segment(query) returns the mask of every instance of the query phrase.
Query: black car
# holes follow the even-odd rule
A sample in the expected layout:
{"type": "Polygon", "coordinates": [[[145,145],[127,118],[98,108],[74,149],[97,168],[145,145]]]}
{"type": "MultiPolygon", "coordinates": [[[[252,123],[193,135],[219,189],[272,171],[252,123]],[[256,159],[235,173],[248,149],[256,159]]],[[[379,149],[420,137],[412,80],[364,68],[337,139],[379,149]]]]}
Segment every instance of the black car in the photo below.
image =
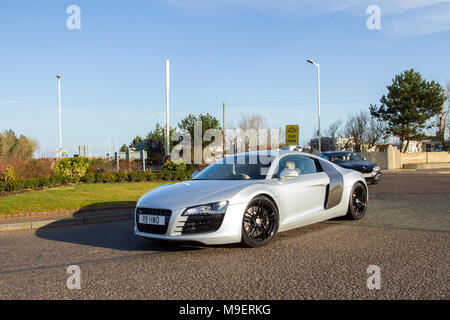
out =
{"type": "Polygon", "coordinates": [[[378,183],[381,178],[382,174],[380,167],[372,162],[368,161],[357,154],[353,152],[347,151],[330,151],[319,154],[319,156],[332,162],[344,168],[351,169],[361,172],[364,176],[367,182],[374,184],[378,183]]]}

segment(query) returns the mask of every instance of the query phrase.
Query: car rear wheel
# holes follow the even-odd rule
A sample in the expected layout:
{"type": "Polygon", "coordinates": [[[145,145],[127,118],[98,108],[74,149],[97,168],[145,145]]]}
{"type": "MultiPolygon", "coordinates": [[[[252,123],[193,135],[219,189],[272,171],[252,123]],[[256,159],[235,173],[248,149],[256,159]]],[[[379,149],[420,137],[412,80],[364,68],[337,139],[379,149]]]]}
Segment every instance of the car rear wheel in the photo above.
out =
{"type": "Polygon", "coordinates": [[[368,197],[366,188],[363,183],[359,182],[353,186],[353,188],[351,192],[348,211],[346,217],[351,220],[358,220],[363,218],[367,210],[368,197]]]}
{"type": "Polygon", "coordinates": [[[242,227],[242,244],[248,247],[259,247],[264,245],[273,239],[278,230],[279,222],[279,216],[278,211],[274,203],[269,199],[263,196],[258,196],[251,201],[244,212],[242,227]]]}

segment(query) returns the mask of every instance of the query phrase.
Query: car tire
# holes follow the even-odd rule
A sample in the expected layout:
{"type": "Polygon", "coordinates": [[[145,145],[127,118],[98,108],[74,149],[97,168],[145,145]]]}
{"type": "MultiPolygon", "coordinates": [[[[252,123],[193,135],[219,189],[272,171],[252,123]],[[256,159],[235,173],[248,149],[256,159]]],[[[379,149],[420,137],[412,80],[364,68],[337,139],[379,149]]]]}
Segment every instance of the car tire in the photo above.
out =
{"type": "Polygon", "coordinates": [[[258,196],[250,201],[244,213],[242,224],[242,240],[241,242],[243,246],[252,248],[264,246],[274,238],[278,230],[279,224],[279,215],[277,207],[271,200],[264,196],[258,196]]]}
{"type": "Polygon", "coordinates": [[[359,220],[363,218],[367,210],[368,196],[367,190],[365,185],[361,182],[357,182],[353,187],[350,194],[348,211],[347,212],[346,218],[350,220],[359,220]]]}

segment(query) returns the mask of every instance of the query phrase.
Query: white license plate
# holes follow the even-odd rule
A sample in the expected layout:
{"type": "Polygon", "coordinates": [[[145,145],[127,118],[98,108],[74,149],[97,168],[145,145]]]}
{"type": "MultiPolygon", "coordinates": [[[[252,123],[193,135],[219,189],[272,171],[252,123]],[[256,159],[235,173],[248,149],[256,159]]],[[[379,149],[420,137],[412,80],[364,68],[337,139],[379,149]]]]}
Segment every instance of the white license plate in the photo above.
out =
{"type": "Polygon", "coordinates": [[[145,215],[139,215],[139,222],[140,224],[155,225],[165,225],[165,217],[163,216],[145,215]]]}

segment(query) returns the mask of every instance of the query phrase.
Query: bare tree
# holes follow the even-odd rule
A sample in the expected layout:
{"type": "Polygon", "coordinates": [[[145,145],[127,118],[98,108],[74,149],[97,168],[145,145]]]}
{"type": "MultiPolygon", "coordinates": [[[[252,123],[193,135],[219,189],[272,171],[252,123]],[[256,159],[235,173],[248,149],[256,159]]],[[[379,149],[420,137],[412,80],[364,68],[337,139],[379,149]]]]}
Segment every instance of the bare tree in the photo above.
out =
{"type": "Polygon", "coordinates": [[[346,123],[343,131],[343,135],[348,138],[349,138],[345,146],[346,149],[352,142],[358,152],[362,147],[364,145],[369,149],[370,149],[382,142],[385,137],[385,130],[386,126],[383,122],[378,120],[374,118],[367,112],[360,111],[360,113],[349,117],[346,123]]]}
{"type": "Polygon", "coordinates": [[[241,115],[241,119],[238,124],[238,127],[244,131],[251,129],[253,129],[257,132],[259,131],[258,130],[266,127],[267,126],[266,121],[261,115],[255,113],[253,114],[241,115]]]}
{"type": "Polygon", "coordinates": [[[341,132],[342,120],[340,119],[335,121],[328,127],[329,128],[325,131],[327,136],[328,138],[329,136],[329,141],[328,150],[335,150],[337,146],[337,140],[341,134],[341,132]]]}
{"type": "Polygon", "coordinates": [[[361,147],[364,142],[364,138],[366,131],[368,127],[369,118],[367,114],[362,111],[360,113],[349,117],[346,123],[344,128],[343,133],[346,138],[349,138],[345,146],[346,149],[352,142],[355,146],[355,148],[358,152],[361,148],[361,147]]]}
{"type": "Polygon", "coordinates": [[[368,149],[370,149],[381,143],[381,142],[385,140],[385,135],[384,133],[386,128],[386,124],[381,121],[380,121],[369,115],[368,115],[370,118],[368,122],[368,127],[363,140],[365,144],[366,144],[368,149]]]}

